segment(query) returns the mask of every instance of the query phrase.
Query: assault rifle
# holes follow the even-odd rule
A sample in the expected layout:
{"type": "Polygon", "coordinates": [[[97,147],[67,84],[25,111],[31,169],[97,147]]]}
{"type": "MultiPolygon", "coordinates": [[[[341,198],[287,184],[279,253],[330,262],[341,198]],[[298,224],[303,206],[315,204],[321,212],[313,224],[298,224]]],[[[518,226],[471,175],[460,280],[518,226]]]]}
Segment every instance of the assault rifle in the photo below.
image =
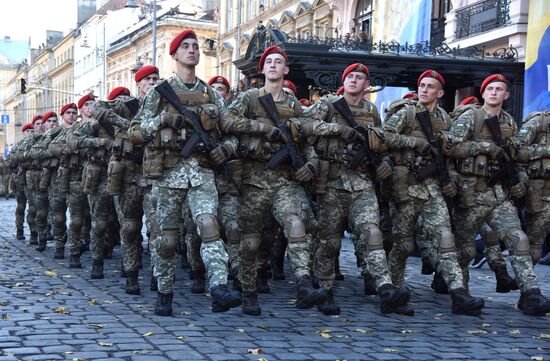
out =
{"type": "MultiPolygon", "coordinates": [[[[193,135],[187,140],[180,154],[185,158],[188,158],[199,141],[201,141],[209,152],[216,148],[218,145],[215,140],[211,137],[209,133],[204,130],[197,114],[188,109],[180,100],[168,81],[164,81],[155,86],[156,91],[186,119],[191,121],[192,127],[194,131],[193,135]]],[[[234,185],[241,195],[241,188],[234,178],[231,170],[228,166],[227,161],[217,166],[219,172],[229,181],[234,185]]]]}
{"type": "MultiPolygon", "coordinates": [[[[275,123],[276,127],[283,133],[287,140],[284,148],[278,151],[268,163],[267,162],[266,168],[272,170],[276,168],[279,163],[289,158],[292,166],[296,170],[297,170],[304,166],[305,162],[294,140],[291,130],[286,124],[286,122],[280,119],[279,114],[271,93],[268,93],[257,98],[259,102],[266,112],[271,120],[275,123]]],[[[309,203],[316,217],[317,215],[317,206],[312,197],[311,187],[309,183],[303,185],[309,203]]]]}
{"type": "Polygon", "coordinates": [[[511,159],[512,159],[509,147],[507,147],[502,138],[499,121],[497,116],[492,116],[485,120],[485,122],[495,141],[496,145],[502,148],[506,154],[506,157],[502,157],[500,161],[501,168],[492,175],[487,182],[487,185],[491,187],[500,182],[504,183],[508,186],[514,185],[520,182],[514,163],[511,159]]]}
{"type": "Polygon", "coordinates": [[[369,143],[367,130],[365,127],[361,126],[354,120],[353,115],[344,97],[341,98],[332,103],[334,107],[353,129],[363,135],[364,141],[361,148],[353,158],[348,165],[348,168],[355,171],[361,164],[366,157],[368,162],[377,167],[381,164],[382,160],[371,148],[369,143]]]}

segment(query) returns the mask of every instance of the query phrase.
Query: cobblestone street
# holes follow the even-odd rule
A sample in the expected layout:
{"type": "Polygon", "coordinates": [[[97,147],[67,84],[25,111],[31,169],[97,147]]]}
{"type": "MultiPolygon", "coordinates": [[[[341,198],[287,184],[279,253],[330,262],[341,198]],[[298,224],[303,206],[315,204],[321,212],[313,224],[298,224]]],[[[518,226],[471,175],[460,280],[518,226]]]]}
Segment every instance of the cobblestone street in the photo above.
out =
{"type": "MultiPolygon", "coordinates": [[[[442,359],[511,360],[541,360],[550,358],[550,318],[524,316],[515,306],[520,291],[503,294],[496,294],[494,276],[487,266],[472,271],[471,294],[485,298],[486,305],[481,318],[451,315],[449,296],[434,294],[430,287],[432,276],[420,275],[420,258],[409,259],[407,274],[413,293],[411,303],[417,313],[412,317],[380,314],[378,297],[363,295],[363,285],[349,241],[344,242],[341,262],[345,280],[336,282],[336,296],[342,309],[341,315],[334,317],[324,316],[315,309],[299,310],[294,306],[295,288],[287,273],[287,281],[271,281],[272,294],[259,296],[263,313],[261,317],[244,317],[239,307],[223,314],[211,314],[209,295],[192,295],[187,271],[178,269],[174,302],[174,317],[157,317],[153,312],[156,293],[149,291],[148,254],[140,278],[142,296],[130,296],[123,292],[124,279],[120,277],[120,249],[116,247],[114,258],[106,261],[105,280],[90,280],[91,261],[89,252],[82,256],[83,270],[68,269],[68,260],[53,260],[54,245],[50,242],[45,253],[39,253],[27,245],[29,235],[26,227],[26,241],[15,240],[14,217],[15,201],[1,199],[0,204],[0,360],[43,360],[58,359],[81,360],[263,360],[438,360],[442,359]]],[[[550,267],[540,265],[535,268],[544,294],[550,295],[550,267]]]]}

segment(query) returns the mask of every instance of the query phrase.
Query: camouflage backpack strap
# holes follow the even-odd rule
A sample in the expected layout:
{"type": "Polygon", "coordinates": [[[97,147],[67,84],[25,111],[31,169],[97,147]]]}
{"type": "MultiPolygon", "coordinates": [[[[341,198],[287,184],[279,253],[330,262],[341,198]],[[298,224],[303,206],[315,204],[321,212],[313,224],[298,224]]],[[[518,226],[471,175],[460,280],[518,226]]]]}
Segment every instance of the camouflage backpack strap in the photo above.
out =
{"type": "Polygon", "coordinates": [[[416,116],[416,109],[415,105],[411,104],[407,104],[405,105],[406,123],[405,129],[409,130],[409,131],[413,129],[416,116]]]}
{"type": "Polygon", "coordinates": [[[483,127],[485,119],[484,114],[485,113],[482,107],[475,107],[474,109],[473,107],[474,115],[474,133],[475,139],[480,139],[480,135],[483,127]]]}

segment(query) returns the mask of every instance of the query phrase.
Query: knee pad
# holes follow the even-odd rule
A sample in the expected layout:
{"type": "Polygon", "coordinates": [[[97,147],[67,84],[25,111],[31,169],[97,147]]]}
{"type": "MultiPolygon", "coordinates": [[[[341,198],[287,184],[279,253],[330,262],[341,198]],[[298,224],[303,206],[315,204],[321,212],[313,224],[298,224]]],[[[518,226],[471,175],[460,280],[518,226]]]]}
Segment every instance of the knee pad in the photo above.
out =
{"type": "Polygon", "coordinates": [[[161,237],[155,242],[156,250],[157,248],[157,253],[160,257],[164,259],[168,259],[173,258],[176,254],[179,237],[179,233],[178,230],[163,230],[161,237]]]}
{"type": "Polygon", "coordinates": [[[58,227],[64,227],[66,223],[66,215],[63,213],[56,213],[53,218],[53,223],[58,227]]]}
{"type": "Polygon", "coordinates": [[[125,223],[125,227],[127,234],[132,234],[140,231],[141,227],[140,228],[141,223],[139,220],[135,219],[127,219],[123,222],[125,223]]]}
{"type": "Polygon", "coordinates": [[[444,253],[455,252],[456,250],[454,239],[452,232],[450,227],[439,227],[435,233],[436,239],[438,242],[439,252],[444,253]]]}
{"type": "Polygon", "coordinates": [[[253,233],[249,234],[243,235],[242,240],[240,247],[242,251],[243,256],[250,255],[256,255],[259,249],[261,241],[260,238],[260,234],[258,233],[253,233]]]}
{"type": "Polygon", "coordinates": [[[461,254],[462,252],[462,260],[461,264],[467,264],[472,260],[475,258],[477,252],[476,251],[475,244],[465,244],[463,248],[461,254]]]}
{"type": "Polygon", "coordinates": [[[510,240],[513,245],[513,250],[511,250],[515,256],[531,256],[530,248],[528,238],[526,234],[520,229],[513,229],[507,231],[505,236],[510,240]]]}
{"type": "Polygon", "coordinates": [[[37,218],[46,219],[48,214],[48,209],[46,208],[38,208],[36,214],[36,216],[37,218]]]}
{"type": "Polygon", "coordinates": [[[329,254],[333,255],[337,255],[338,254],[341,247],[341,235],[339,234],[329,234],[326,240],[326,244],[325,251],[329,254]]]}
{"type": "Polygon", "coordinates": [[[482,227],[480,231],[481,238],[486,241],[485,242],[487,247],[494,246],[498,246],[499,244],[499,239],[497,235],[489,225],[485,223],[482,227]]]}
{"type": "Polygon", "coordinates": [[[383,238],[383,234],[379,227],[375,224],[365,224],[360,227],[361,232],[361,236],[364,241],[366,248],[367,252],[379,250],[384,250],[383,238]]]}
{"type": "Polygon", "coordinates": [[[216,216],[208,213],[204,213],[197,216],[195,222],[197,226],[199,236],[203,242],[211,242],[220,239],[219,225],[216,216]]]}
{"type": "Polygon", "coordinates": [[[305,235],[306,235],[304,222],[295,214],[290,214],[285,218],[284,225],[284,231],[289,243],[297,242],[301,242],[305,241],[305,235]]]}
{"type": "Polygon", "coordinates": [[[536,265],[539,261],[542,256],[542,245],[540,244],[533,244],[531,248],[531,256],[533,261],[533,265],[536,265]]]}
{"type": "Polygon", "coordinates": [[[239,244],[240,242],[240,230],[236,221],[234,220],[233,220],[228,222],[225,226],[225,234],[227,242],[233,244],[239,244]]]}
{"type": "Polygon", "coordinates": [[[407,256],[407,257],[413,254],[414,250],[414,240],[412,236],[406,236],[394,235],[393,240],[393,248],[403,255],[407,256]]]}

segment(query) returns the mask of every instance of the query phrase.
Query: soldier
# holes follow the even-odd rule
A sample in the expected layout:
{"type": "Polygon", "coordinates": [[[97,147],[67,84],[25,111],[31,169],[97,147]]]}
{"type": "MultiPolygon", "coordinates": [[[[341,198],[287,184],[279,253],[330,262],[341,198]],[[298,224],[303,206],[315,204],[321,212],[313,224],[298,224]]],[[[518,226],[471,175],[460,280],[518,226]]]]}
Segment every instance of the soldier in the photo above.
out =
{"type": "Polygon", "coordinates": [[[224,101],[208,84],[196,77],[195,70],[200,58],[200,51],[196,34],[191,30],[184,30],[171,41],[169,52],[176,63],[176,73],[163,85],[171,87],[178,99],[171,99],[172,103],[181,102],[196,115],[200,115],[200,123],[182,115],[166,98],[159,93],[160,85],[147,93],[140,111],[141,129],[144,138],[152,140],[160,151],[143,165],[145,169],[155,164],[160,166],[156,175],[158,180],[155,185],[158,189],[157,218],[162,234],[155,243],[158,256],[155,266],[155,273],[159,290],[154,314],[165,316],[172,315],[173,286],[176,263],[176,252],[179,241],[179,229],[182,222],[182,208],[187,196],[189,208],[202,242],[200,251],[207,272],[212,300],[212,312],[226,311],[241,304],[241,296],[238,292],[230,291],[227,286],[228,258],[220,233],[217,217],[218,196],[215,184],[214,166],[223,162],[228,149],[236,149],[236,144],[233,139],[209,152],[201,140],[191,149],[188,157],[181,157],[182,146],[195,132],[204,131],[203,139],[208,136],[220,141],[220,126],[225,117],[224,101]]]}
{"type": "Polygon", "coordinates": [[[74,131],[84,123],[90,119],[90,110],[95,100],[93,94],[89,93],[79,99],[77,105],[81,112],[82,118],[81,122],[76,122],[75,106],[71,103],[64,113],[60,133],[51,142],[49,146],[49,150],[52,155],[60,159],[60,165],[57,174],[57,179],[59,192],[66,195],[70,218],[66,244],[69,256],[69,268],[81,268],[80,255],[89,237],[91,225],[89,203],[82,184],[82,174],[84,162],[84,155],[82,151],[75,151],[67,144],[71,138],[74,131]]]}
{"type": "Polygon", "coordinates": [[[522,146],[521,150],[518,154],[518,161],[527,164],[527,170],[529,178],[528,192],[525,213],[525,229],[531,245],[531,254],[534,266],[538,263],[541,257],[543,244],[550,232],[550,181],[550,110],[540,112],[536,112],[529,114],[515,138],[520,141],[522,146]]]}
{"type": "MultiPolygon", "coordinates": [[[[31,137],[33,131],[33,127],[31,123],[26,123],[22,128],[23,138],[13,146],[8,155],[7,161],[11,171],[12,178],[15,184],[15,190],[16,202],[17,204],[15,214],[16,236],[17,240],[25,240],[23,225],[24,221],[25,209],[27,201],[26,192],[26,169],[21,165],[22,157],[22,146],[27,138],[31,137]]],[[[31,224],[27,218],[27,220],[30,228],[31,224]]]]}
{"type": "Polygon", "coordinates": [[[410,297],[410,290],[402,285],[398,290],[393,285],[389,271],[383,244],[383,236],[379,226],[379,207],[373,179],[382,180],[392,176],[392,164],[388,157],[383,158],[377,154],[371,157],[361,153],[367,145],[369,152],[384,152],[383,135],[381,128],[381,120],[375,105],[363,99],[364,89],[369,86],[368,69],[364,64],[355,63],[345,69],[342,76],[345,90],[343,97],[330,95],[324,97],[305,112],[304,116],[347,127],[350,134],[354,133],[352,128],[363,127],[369,134],[369,142],[358,136],[351,139],[321,138],[315,141],[317,153],[320,159],[320,169],[324,169],[315,180],[315,188],[318,192],[318,201],[320,206],[318,246],[315,255],[314,270],[321,287],[327,288],[327,298],[324,304],[318,306],[319,310],[326,315],[340,314],[340,309],[334,299],[333,282],[335,275],[335,262],[341,247],[341,239],[348,223],[353,233],[359,236],[366,251],[364,257],[367,269],[374,279],[381,299],[381,313],[395,313],[411,315],[415,312],[407,304],[410,297]],[[376,176],[370,174],[374,168],[376,176]],[[351,118],[345,110],[350,110],[351,118]],[[343,104],[343,108],[338,107],[343,104]]]}
{"type": "Polygon", "coordinates": [[[466,111],[453,122],[450,133],[451,145],[449,151],[451,156],[456,159],[457,170],[460,187],[459,204],[454,214],[456,241],[460,251],[460,260],[465,287],[469,281],[468,265],[475,255],[474,237],[485,221],[505,243],[511,254],[510,258],[521,292],[518,308],[528,315],[544,315],[550,311],[550,302],[541,294],[533,267],[528,238],[523,231],[515,208],[510,198],[521,199],[526,193],[525,176],[519,169],[515,171],[509,144],[510,138],[518,132],[517,126],[511,115],[502,109],[502,105],[509,96],[508,81],[502,74],[492,74],[484,80],[480,89],[484,102],[483,107],[466,111]]]}
{"type": "Polygon", "coordinates": [[[445,176],[445,167],[437,169],[439,173],[435,172],[424,173],[427,168],[436,165],[437,156],[441,156],[438,144],[434,139],[435,134],[449,129],[450,119],[447,113],[436,104],[443,95],[444,78],[434,70],[427,70],[418,77],[418,92],[419,100],[416,105],[405,105],[385,121],[384,128],[389,146],[394,152],[395,165],[393,176],[394,200],[398,209],[393,224],[393,246],[389,258],[390,270],[394,285],[401,285],[404,281],[405,266],[407,258],[414,250],[414,234],[418,216],[422,217],[422,229],[426,236],[426,242],[434,243],[431,249],[437,249],[439,257],[436,270],[441,272],[449,288],[452,301],[452,312],[456,314],[479,315],[484,305],[484,299],[472,297],[464,286],[453,237],[448,209],[443,196],[454,197],[457,192],[454,183],[445,176]]]}
{"type": "Polygon", "coordinates": [[[39,190],[40,175],[42,169],[38,160],[32,160],[29,156],[29,152],[33,145],[40,139],[44,132],[44,126],[42,120],[42,115],[34,115],[32,122],[34,131],[31,137],[29,137],[22,148],[24,165],[27,170],[26,175],[26,183],[28,207],[27,219],[31,218],[32,225],[30,225],[31,233],[31,237],[28,245],[38,245],[38,236],[36,222],[37,209],[36,206],[36,195],[39,190]]]}
{"type": "Polygon", "coordinates": [[[317,290],[313,289],[310,266],[310,256],[306,240],[306,234],[312,223],[307,220],[308,205],[305,193],[299,182],[309,181],[315,174],[317,161],[312,146],[305,147],[307,159],[305,164],[299,169],[292,170],[287,164],[275,165],[273,170],[266,169],[267,162],[280,150],[284,148],[285,138],[259,102],[259,97],[269,93],[275,103],[278,116],[284,121],[300,115],[301,108],[297,99],[282,90],[283,77],[289,72],[286,53],[274,45],[265,50],[259,61],[259,68],[265,76],[265,87],[258,89],[251,89],[239,95],[229,108],[228,124],[224,130],[240,135],[239,156],[243,163],[242,186],[242,196],[239,203],[238,223],[241,228],[241,271],[239,275],[243,291],[243,313],[250,315],[261,315],[261,309],[258,302],[256,290],[256,262],[264,220],[272,215],[283,229],[289,244],[288,248],[290,261],[297,280],[297,308],[308,308],[323,303],[326,297],[326,291],[322,288],[317,290]]]}
{"type": "Polygon", "coordinates": [[[283,81],[283,88],[282,86],[283,91],[284,91],[290,94],[295,97],[297,97],[297,88],[295,84],[291,81],[286,79],[284,80],[283,81]]]}
{"type": "Polygon", "coordinates": [[[232,98],[231,89],[228,79],[220,75],[211,78],[208,82],[209,85],[220,94],[220,95],[225,101],[227,105],[229,105],[233,99],[232,98]]]}
{"type": "MultiPolygon", "coordinates": [[[[89,197],[92,224],[90,249],[92,253],[92,263],[91,279],[104,279],[103,267],[105,254],[110,250],[108,242],[112,242],[115,237],[117,220],[112,197],[107,190],[107,167],[110,156],[110,149],[114,135],[114,129],[110,124],[102,123],[92,118],[70,133],[68,143],[72,152],[84,152],[87,160],[83,168],[82,181],[84,191],[89,197]]],[[[129,90],[123,87],[116,87],[109,94],[107,99],[112,100],[122,94],[130,96],[129,90]]]]}

